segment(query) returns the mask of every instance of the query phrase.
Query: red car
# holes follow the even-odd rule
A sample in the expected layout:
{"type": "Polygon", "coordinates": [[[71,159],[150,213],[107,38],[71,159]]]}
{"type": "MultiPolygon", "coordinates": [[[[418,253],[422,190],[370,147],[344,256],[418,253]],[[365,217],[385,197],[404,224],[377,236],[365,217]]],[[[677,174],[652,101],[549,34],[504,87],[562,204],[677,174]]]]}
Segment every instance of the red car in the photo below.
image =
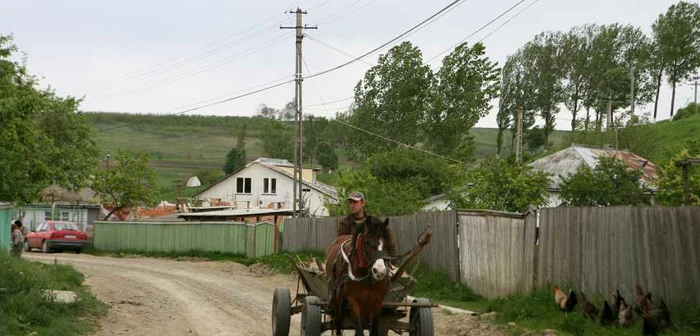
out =
{"type": "Polygon", "coordinates": [[[34,248],[39,248],[44,253],[48,253],[55,250],[73,250],[80,253],[87,244],[87,237],[86,233],[82,232],[74,222],[58,221],[44,221],[36,229],[27,234],[25,241],[25,251],[30,251],[34,248]]]}

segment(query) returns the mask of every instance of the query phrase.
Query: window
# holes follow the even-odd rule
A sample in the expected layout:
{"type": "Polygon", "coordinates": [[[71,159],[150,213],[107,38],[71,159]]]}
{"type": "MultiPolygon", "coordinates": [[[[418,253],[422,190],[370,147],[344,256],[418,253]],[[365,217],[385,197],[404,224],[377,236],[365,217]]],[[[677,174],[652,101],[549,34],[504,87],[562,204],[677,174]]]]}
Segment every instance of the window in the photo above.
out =
{"type": "Polygon", "coordinates": [[[50,220],[54,219],[52,217],[52,213],[48,211],[45,212],[45,216],[44,220],[50,220]]]}
{"type": "Polygon", "coordinates": [[[276,178],[264,178],[263,181],[263,194],[276,194],[276,178]]]}
{"type": "Polygon", "coordinates": [[[239,177],[238,179],[237,177],[236,189],[236,193],[241,194],[250,194],[252,193],[251,188],[251,178],[243,178],[239,177]]]}
{"type": "Polygon", "coordinates": [[[61,212],[61,220],[64,221],[68,221],[70,220],[70,216],[69,212],[61,212]]]}
{"type": "Polygon", "coordinates": [[[63,230],[80,231],[78,227],[75,223],[67,222],[68,223],[64,222],[65,223],[57,222],[59,223],[54,223],[55,230],[63,230]]]}

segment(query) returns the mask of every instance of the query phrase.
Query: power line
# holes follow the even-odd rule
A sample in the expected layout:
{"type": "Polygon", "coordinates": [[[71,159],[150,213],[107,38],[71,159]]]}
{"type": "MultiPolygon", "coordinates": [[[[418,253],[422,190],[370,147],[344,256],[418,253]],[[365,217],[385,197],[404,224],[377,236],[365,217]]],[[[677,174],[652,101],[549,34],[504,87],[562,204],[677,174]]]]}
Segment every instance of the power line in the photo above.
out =
{"type": "Polygon", "coordinates": [[[441,52],[430,59],[424,63],[428,63],[436,58],[455,48],[490,25],[525,1],[526,0],[520,0],[520,1],[487,23],[457,43],[441,52]]]}
{"type": "Polygon", "coordinates": [[[454,6],[462,3],[467,0],[455,0],[440,10],[411,28],[385,43],[369,51],[354,59],[330,69],[325,70],[318,73],[307,76],[306,78],[311,78],[319,76],[335,71],[360,60],[384,48],[399,39],[421,28],[434,18],[443,13],[456,7],[454,6]]]}
{"type": "Polygon", "coordinates": [[[514,15],[488,34],[480,39],[477,43],[483,42],[483,41],[504,26],[524,12],[540,0],[535,0],[529,4],[524,8],[514,15]]]}
{"type": "Polygon", "coordinates": [[[162,85],[166,85],[209,71],[258,52],[272,46],[280,43],[287,38],[287,35],[282,35],[254,48],[242,53],[237,54],[210,64],[204,67],[198,69],[194,69],[179,75],[171,77],[155,82],[131,88],[121,92],[96,97],[93,99],[99,99],[114,98],[132,94],[149,90],[162,85]]]}
{"type": "Polygon", "coordinates": [[[354,96],[349,96],[351,97],[347,97],[332,101],[325,104],[316,104],[304,105],[304,107],[309,107],[324,106],[327,104],[333,104],[335,103],[344,101],[349,100],[354,98],[354,96]]]}
{"type": "Polygon", "coordinates": [[[330,21],[336,21],[340,19],[341,18],[346,17],[355,13],[367,7],[373,3],[377,1],[378,0],[372,0],[365,4],[343,15],[343,12],[352,7],[356,4],[362,2],[362,0],[358,0],[345,7],[339,11],[319,21],[317,21],[318,24],[330,21]]]}
{"type": "MultiPolygon", "coordinates": [[[[324,42],[313,36],[308,34],[305,34],[308,38],[322,46],[347,56],[352,59],[357,58],[357,57],[351,54],[341,50],[325,42],[324,42]]],[[[374,66],[376,64],[373,64],[362,59],[358,60],[370,66],[374,66]]]]}

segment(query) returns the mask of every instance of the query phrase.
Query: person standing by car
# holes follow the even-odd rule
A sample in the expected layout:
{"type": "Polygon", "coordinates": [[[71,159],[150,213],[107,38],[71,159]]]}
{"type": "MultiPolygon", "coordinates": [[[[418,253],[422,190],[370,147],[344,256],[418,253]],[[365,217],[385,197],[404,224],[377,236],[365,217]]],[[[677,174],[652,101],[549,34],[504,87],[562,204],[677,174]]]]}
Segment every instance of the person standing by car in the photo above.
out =
{"type": "Polygon", "coordinates": [[[19,258],[21,257],[22,252],[24,248],[24,242],[25,238],[22,229],[22,224],[20,220],[15,220],[12,224],[12,244],[11,252],[12,256],[19,258]]]}

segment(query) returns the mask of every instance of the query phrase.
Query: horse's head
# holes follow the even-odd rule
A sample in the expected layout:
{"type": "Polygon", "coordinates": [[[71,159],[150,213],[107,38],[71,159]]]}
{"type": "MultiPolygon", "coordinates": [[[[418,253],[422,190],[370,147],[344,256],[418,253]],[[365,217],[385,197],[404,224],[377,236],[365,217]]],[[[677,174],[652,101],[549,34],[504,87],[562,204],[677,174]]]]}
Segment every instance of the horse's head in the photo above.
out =
{"type": "Polygon", "coordinates": [[[385,249],[386,243],[388,238],[387,229],[389,222],[387,217],[383,222],[375,217],[368,216],[364,226],[359,226],[353,237],[353,247],[357,254],[359,259],[359,268],[365,268],[369,267],[373,280],[378,281],[382,281],[387,277],[389,270],[387,260],[389,257],[385,249]]]}

